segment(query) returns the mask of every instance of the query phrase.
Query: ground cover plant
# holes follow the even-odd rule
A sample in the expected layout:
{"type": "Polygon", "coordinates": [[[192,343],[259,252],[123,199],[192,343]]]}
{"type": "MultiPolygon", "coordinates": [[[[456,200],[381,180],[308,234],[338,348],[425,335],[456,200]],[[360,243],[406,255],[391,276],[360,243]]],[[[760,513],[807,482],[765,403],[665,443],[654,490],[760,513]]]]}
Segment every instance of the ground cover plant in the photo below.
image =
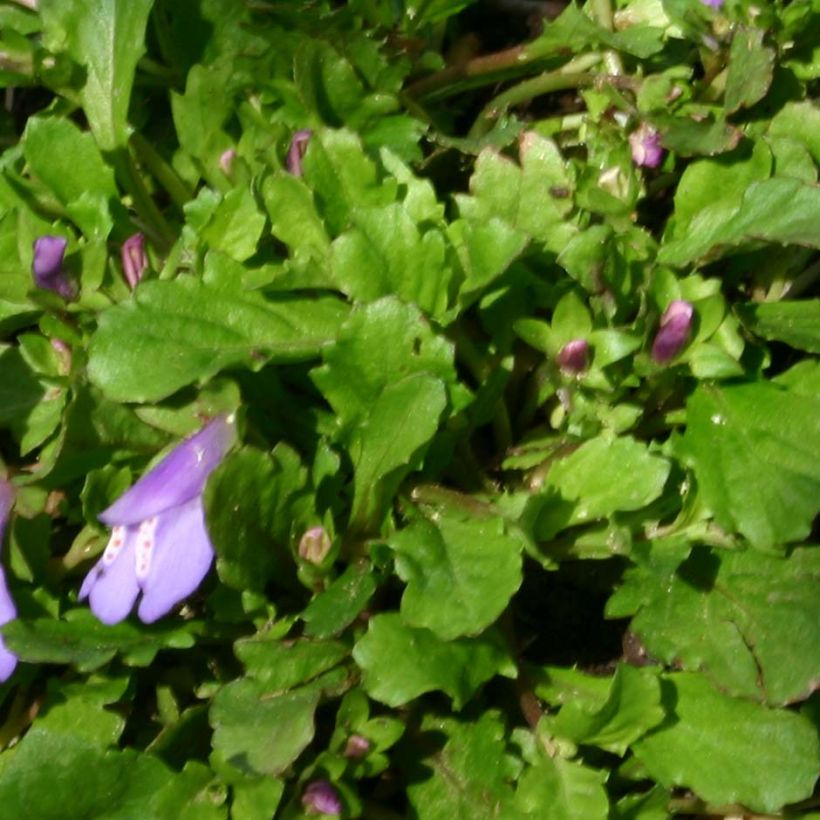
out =
{"type": "Polygon", "coordinates": [[[820,559],[814,526],[820,495],[820,194],[819,7],[817,0],[586,0],[367,0],[298,2],[199,0],[21,0],[0,4],[0,394],[0,807],[7,818],[345,818],[654,820],[671,816],[820,817],[817,795],[820,658],[820,559]]]}

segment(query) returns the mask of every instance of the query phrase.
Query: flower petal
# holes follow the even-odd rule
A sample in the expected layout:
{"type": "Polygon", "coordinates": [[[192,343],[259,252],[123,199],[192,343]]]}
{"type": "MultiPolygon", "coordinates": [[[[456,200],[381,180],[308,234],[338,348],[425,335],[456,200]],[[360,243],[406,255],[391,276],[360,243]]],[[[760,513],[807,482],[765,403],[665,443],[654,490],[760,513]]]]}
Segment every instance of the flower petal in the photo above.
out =
{"type": "Polygon", "coordinates": [[[152,623],[173,609],[177,604],[196,590],[209,570],[215,554],[205,526],[203,505],[199,497],[186,504],[168,511],[159,518],[154,534],[153,554],[147,576],[140,584],[144,593],[137,613],[143,622],[152,623]]]}
{"type": "MultiPolygon", "coordinates": [[[[8,589],[3,570],[0,566],[0,625],[3,625],[16,618],[16,608],[8,589]]],[[[17,657],[6,647],[2,636],[0,636],[0,682],[5,682],[12,674],[17,664],[17,657]]],[[[0,528],[0,535],[3,529],[0,528]]]]}
{"type": "Polygon", "coordinates": [[[110,625],[118,623],[128,616],[140,591],[135,572],[135,550],[138,531],[137,527],[129,527],[124,530],[124,542],[118,546],[113,543],[118,533],[114,533],[103,556],[89,573],[82,585],[78,599],[82,602],[87,596],[92,611],[101,622],[110,625]]]}
{"type": "Polygon", "coordinates": [[[2,540],[6,525],[13,503],[15,493],[13,485],[0,477],[0,545],[2,544],[2,540]]]}
{"type": "Polygon", "coordinates": [[[142,477],[122,496],[99,516],[100,520],[109,525],[119,524],[131,526],[189,501],[202,493],[207,479],[233,443],[235,436],[235,429],[232,418],[219,415],[194,436],[181,443],[157,465],[142,477]]]}

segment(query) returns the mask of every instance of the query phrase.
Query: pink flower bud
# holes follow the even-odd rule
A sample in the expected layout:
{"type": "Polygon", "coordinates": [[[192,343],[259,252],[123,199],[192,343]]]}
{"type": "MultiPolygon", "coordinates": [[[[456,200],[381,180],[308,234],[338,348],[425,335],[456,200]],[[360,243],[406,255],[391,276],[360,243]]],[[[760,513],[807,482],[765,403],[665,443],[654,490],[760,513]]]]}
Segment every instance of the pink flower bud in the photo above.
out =
{"type": "Polygon", "coordinates": [[[659,364],[667,363],[676,357],[685,345],[688,339],[691,327],[694,310],[691,304],[683,300],[674,300],[669,305],[661,317],[659,327],[653,342],[651,354],[653,360],[659,364]]]}
{"type": "Polygon", "coordinates": [[[341,801],[336,791],[329,781],[323,779],[314,781],[308,785],[302,795],[301,802],[307,812],[327,815],[340,816],[342,809],[341,801]]]}
{"type": "Polygon", "coordinates": [[[344,752],[344,756],[351,759],[359,759],[365,756],[370,749],[371,745],[369,740],[361,735],[353,734],[348,738],[344,752]]]}
{"type": "Polygon", "coordinates": [[[644,123],[629,135],[629,141],[633,162],[639,167],[657,168],[661,163],[664,155],[664,150],[661,145],[659,132],[649,124],[644,123]]]}
{"type": "Polygon", "coordinates": [[[332,543],[329,536],[323,527],[319,526],[308,529],[300,539],[298,547],[298,555],[304,560],[315,565],[321,564],[330,551],[332,543]]]}
{"type": "Polygon", "coordinates": [[[557,360],[561,370],[565,373],[573,375],[579,374],[586,370],[588,366],[588,359],[589,347],[588,342],[584,339],[575,339],[565,344],[558,354],[557,360]]]}
{"type": "Polygon", "coordinates": [[[145,248],[145,236],[141,233],[136,233],[128,238],[123,244],[121,251],[121,257],[124,275],[129,286],[133,291],[149,265],[145,248]]]}
{"type": "Polygon", "coordinates": [[[313,133],[311,129],[303,129],[294,133],[289,149],[286,162],[287,170],[293,175],[298,177],[302,176],[302,169],[301,162],[306,152],[309,141],[313,133]]]}
{"type": "Polygon", "coordinates": [[[237,155],[235,149],[231,148],[224,151],[220,156],[218,162],[220,170],[227,176],[230,176],[232,171],[234,161],[237,155]]]}

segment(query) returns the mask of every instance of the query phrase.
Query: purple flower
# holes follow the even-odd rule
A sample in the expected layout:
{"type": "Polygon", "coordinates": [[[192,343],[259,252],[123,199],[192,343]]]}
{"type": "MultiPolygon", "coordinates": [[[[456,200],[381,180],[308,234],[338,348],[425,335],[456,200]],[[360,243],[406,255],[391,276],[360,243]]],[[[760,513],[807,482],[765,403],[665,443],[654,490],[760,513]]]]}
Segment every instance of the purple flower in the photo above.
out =
{"type": "Polygon", "coordinates": [[[237,154],[235,149],[229,148],[220,155],[218,162],[220,170],[227,176],[230,176],[232,171],[234,162],[236,158],[237,154]]]}
{"type": "MultiPolygon", "coordinates": [[[[14,489],[12,485],[0,477],[0,546],[2,546],[3,535],[7,524],[14,499],[14,489]]],[[[8,590],[4,572],[0,566],[0,625],[3,625],[16,618],[16,608],[8,590]]],[[[0,636],[0,682],[5,682],[11,675],[17,665],[17,658],[5,645],[2,636],[0,636]]]]}
{"type": "Polygon", "coordinates": [[[298,177],[302,176],[302,169],[301,162],[307,149],[308,143],[313,133],[311,129],[303,129],[294,133],[292,138],[287,157],[286,164],[287,170],[293,175],[298,177]]]}
{"type": "Polygon", "coordinates": [[[701,0],[702,3],[714,9],[718,9],[723,6],[724,0],[701,0]]]}
{"type": "Polygon", "coordinates": [[[135,233],[122,244],[121,254],[124,276],[131,290],[134,290],[148,266],[148,261],[145,249],[145,236],[141,233],[135,233]]]}
{"type": "Polygon", "coordinates": [[[32,271],[34,280],[37,287],[55,292],[67,300],[73,299],[77,294],[76,287],[63,268],[63,259],[68,244],[66,238],[54,236],[43,236],[36,239],[33,246],[33,256],[32,271]]]}
{"type": "Polygon", "coordinates": [[[675,358],[687,342],[691,327],[694,310],[691,304],[682,300],[674,300],[667,307],[661,318],[658,330],[653,341],[651,355],[653,360],[659,364],[664,364],[675,358]]]}
{"type": "Polygon", "coordinates": [[[329,781],[323,779],[314,781],[308,785],[302,795],[301,801],[305,810],[311,813],[339,816],[342,810],[341,801],[336,791],[329,781]]]}
{"type": "Polygon", "coordinates": [[[232,417],[219,416],[199,432],[179,445],[98,517],[112,528],[112,534],[101,558],[85,579],[80,591],[79,600],[89,599],[91,610],[105,624],[115,624],[127,617],[140,593],[142,593],[137,615],[144,623],[152,623],[167,613],[197,588],[210,568],[214,553],[205,525],[202,495],[208,477],[217,466],[233,443],[235,434],[232,417]]]}
{"type": "Polygon", "coordinates": [[[347,740],[344,752],[344,756],[351,759],[359,759],[363,757],[369,752],[371,745],[370,741],[361,735],[357,734],[352,734],[347,740]]]}
{"type": "Polygon", "coordinates": [[[588,359],[589,347],[588,342],[584,339],[575,339],[565,344],[558,353],[557,359],[559,366],[563,372],[573,375],[579,374],[586,370],[588,366],[588,359]]]}
{"type": "Polygon", "coordinates": [[[665,152],[661,145],[659,132],[649,124],[644,123],[629,135],[629,142],[633,161],[637,167],[657,168],[662,161],[665,152]]]}

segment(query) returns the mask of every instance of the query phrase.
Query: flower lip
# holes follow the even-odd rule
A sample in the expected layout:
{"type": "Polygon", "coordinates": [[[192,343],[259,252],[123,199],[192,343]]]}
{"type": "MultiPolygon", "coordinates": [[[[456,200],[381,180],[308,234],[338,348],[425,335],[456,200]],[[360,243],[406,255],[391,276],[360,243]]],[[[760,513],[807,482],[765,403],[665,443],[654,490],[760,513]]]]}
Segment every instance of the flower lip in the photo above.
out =
{"type": "Polygon", "coordinates": [[[664,150],[661,144],[659,132],[649,124],[644,123],[629,135],[629,142],[634,164],[639,167],[655,168],[659,166],[663,160],[664,150]]]}
{"type": "Polygon", "coordinates": [[[210,474],[217,466],[235,440],[235,426],[233,417],[222,415],[215,418],[200,431],[180,444],[155,466],[140,478],[128,491],[98,516],[100,521],[111,526],[138,524],[171,508],[182,505],[200,495],[210,474]]]}
{"type": "Polygon", "coordinates": [[[302,793],[301,801],[305,809],[311,812],[337,816],[341,814],[342,807],[340,799],[336,791],[328,780],[322,779],[311,782],[302,793]]]}
{"type": "Polygon", "coordinates": [[[653,342],[651,354],[652,358],[656,363],[664,364],[675,358],[685,345],[688,339],[694,314],[694,308],[689,302],[682,300],[674,300],[667,307],[662,316],[653,342]]]}

